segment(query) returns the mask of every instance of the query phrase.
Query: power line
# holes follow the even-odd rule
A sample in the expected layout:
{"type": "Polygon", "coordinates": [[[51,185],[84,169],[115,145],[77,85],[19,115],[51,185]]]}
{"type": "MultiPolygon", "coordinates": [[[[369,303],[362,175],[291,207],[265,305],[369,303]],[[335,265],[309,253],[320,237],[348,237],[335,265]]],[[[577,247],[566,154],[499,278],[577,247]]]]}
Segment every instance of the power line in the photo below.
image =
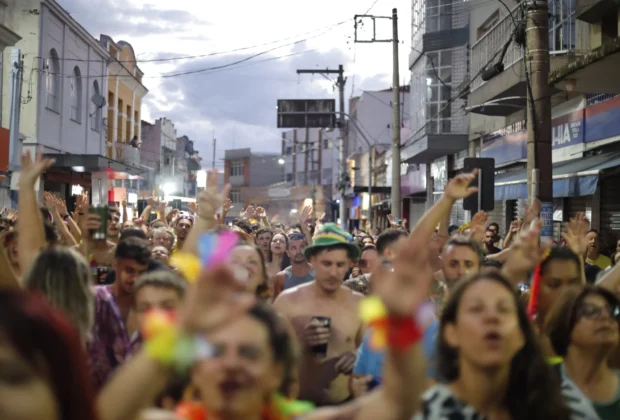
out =
{"type": "MultiPolygon", "coordinates": [[[[282,45],[275,48],[280,48],[292,45],[316,38],[323,35],[340,26],[351,21],[351,19],[343,21],[314,30],[268,42],[237,48],[231,50],[184,56],[153,59],[135,60],[119,60],[112,58],[112,62],[123,63],[130,63],[134,64],[139,63],[166,62],[203,58],[221,55],[225,55],[248,50],[279,43],[303,36],[320,32],[318,35],[308,37],[289,44],[282,45]]],[[[110,59],[86,59],[68,58],[64,57],[57,60],[62,61],[85,62],[106,62],[110,59]]],[[[44,59],[50,58],[38,56],[35,58],[44,59]]]]}
{"type": "MultiPolygon", "coordinates": [[[[251,59],[269,52],[262,52],[246,58],[230,63],[223,65],[189,71],[176,73],[172,73],[158,76],[145,76],[144,79],[162,79],[178,77],[189,75],[202,73],[207,74],[215,73],[229,69],[234,69],[256,64],[267,62],[317,51],[317,49],[311,49],[279,56],[271,57],[265,59],[248,62],[251,59]]],[[[73,78],[76,76],[59,73],[52,73],[43,69],[39,69],[36,71],[46,74],[69,78],[73,78]]],[[[104,75],[89,75],[78,77],[82,79],[98,78],[107,77],[104,75]]],[[[122,75],[109,75],[112,77],[124,77],[133,78],[133,75],[122,75]]]]}

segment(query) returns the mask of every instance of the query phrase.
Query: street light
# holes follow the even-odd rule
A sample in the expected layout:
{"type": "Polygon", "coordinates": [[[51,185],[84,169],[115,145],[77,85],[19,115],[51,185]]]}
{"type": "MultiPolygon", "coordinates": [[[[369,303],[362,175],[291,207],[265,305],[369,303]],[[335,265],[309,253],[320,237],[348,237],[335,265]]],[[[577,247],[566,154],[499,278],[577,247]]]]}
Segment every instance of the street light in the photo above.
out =
{"type": "Polygon", "coordinates": [[[278,160],[278,164],[280,165],[284,165],[285,164],[285,160],[283,158],[279,158],[278,160]]]}
{"type": "Polygon", "coordinates": [[[174,184],[171,183],[167,183],[163,185],[162,186],[161,188],[165,195],[168,196],[173,195],[171,194],[175,191],[175,187],[174,184]]]}

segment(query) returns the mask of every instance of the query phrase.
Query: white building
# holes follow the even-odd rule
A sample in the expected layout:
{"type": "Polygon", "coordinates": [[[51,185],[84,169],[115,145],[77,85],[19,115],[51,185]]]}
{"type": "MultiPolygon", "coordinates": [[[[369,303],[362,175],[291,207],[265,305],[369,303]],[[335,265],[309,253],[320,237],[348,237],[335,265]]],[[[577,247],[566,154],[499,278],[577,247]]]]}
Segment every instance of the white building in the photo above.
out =
{"type": "MultiPolygon", "coordinates": [[[[108,53],[97,41],[53,0],[5,0],[8,4],[5,13],[6,24],[15,31],[26,35],[16,44],[24,56],[25,71],[22,91],[23,103],[21,113],[20,131],[25,137],[24,144],[43,146],[43,151],[47,154],[103,155],[105,145],[105,132],[102,128],[102,110],[94,105],[91,100],[93,96],[107,91],[107,79],[106,75],[108,53]]],[[[2,112],[2,125],[8,126],[10,114],[10,95],[3,95],[2,112]]],[[[5,68],[3,79],[4,86],[10,87],[10,72],[5,68]]],[[[11,52],[8,48],[4,54],[4,62],[9,61],[11,52]]]]}

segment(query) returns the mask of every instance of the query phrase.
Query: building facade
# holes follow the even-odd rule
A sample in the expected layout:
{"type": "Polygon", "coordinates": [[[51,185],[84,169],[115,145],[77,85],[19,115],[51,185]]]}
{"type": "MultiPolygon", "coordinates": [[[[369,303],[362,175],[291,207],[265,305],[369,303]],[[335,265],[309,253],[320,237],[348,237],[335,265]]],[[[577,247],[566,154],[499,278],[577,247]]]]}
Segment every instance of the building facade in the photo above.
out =
{"type": "MultiPolygon", "coordinates": [[[[418,191],[418,186],[412,186],[414,193],[409,195],[409,210],[403,209],[404,218],[408,216],[411,226],[433,202],[443,186],[446,178],[438,168],[445,167],[451,171],[461,167],[466,153],[468,136],[468,118],[463,111],[466,98],[460,95],[461,87],[467,80],[469,73],[468,34],[470,2],[455,2],[451,0],[412,0],[412,35],[409,62],[411,73],[411,102],[408,111],[411,122],[411,134],[402,144],[401,161],[406,165],[401,168],[401,174],[407,181],[422,180],[426,190],[426,197],[418,191]]],[[[452,223],[461,223],[466,218],[461,203],[457,203],[452,214],[452,223]]]]}
{"type": "MultiPolygon", "coordinates": [[[[90,189],[93,176],[109,165],[99,157],[105,156],[105,133],[102,122],[103,109],[92,100],[94,95],[107,89],[107,51],[63,9],[53,0],[28,0],[6,1],[4,16],[7,25],[11,25],[13,30],[27,35],[15,45],[21,49],[26,70],[22,87],[22,102],[20,124],[20,136],[23,140],[21,149],[40,147],[46,155],[56,157],[57,163],[46,175],[43,187],[71,201],[73,186],[90,189]]],[[[10,112],[10,94],[2,94],[2,125],[8,127],[10,112]]],[[[5,66],[3,72],[3,86],[10,86],[10,66],[5,66]]],[[[100,194],[93,195],[93,199],[106,201],[107,188],[97,188],[100,194]]],[[[5,51],[3,61],[8,62],[10,52],[5,51]]]]}
{"type": "MultiPolygon", "coordinates": [[[[315,213],[319,216],[324,212],[330,220],[338,219],[338,205],[337,201],[340,197],[337,186],[343,172],[340,156],[340,129],[328,130],[313,128],[302,128],[288,131],[282,133],[282,157],[284,161],[284,182],[291,191],[296,187],[309,187],[310,194],[305,198],[309,202],[314,202],[315,213]]],[[[297,201],[292,200],[290,204],[297,206],[297,201]]],[[[306,192],[307,188],[303,188],[298,190],[306,192]]]]}
{"type": "Polygon", "coordinates": [[[224,164],[224,182],[231,185],[230,199],[233,203],[233,210],[228,214],[229,218],[237,217],[243,209],[250,205],[261,206],[265,208],[271,216],[280,213],[279,207],[287,200],[286,187],[281,185],[284,175],[284,166],[280,162],[282,158],[282,154],[259,153],[253,152],[248,148],[241,149],[230,149],[225,151],[224,164]],[[271,186],[275,188],[270,196],[269,192],[271,186]],[[277,190],[279,194],[272,195],[277,190]],[[275,187],[277,185],[281,188],[275,187]]]}
{"type": "Polygon", "coordinates": [[[115,42],[112,38],[106,35],[101,35],[99,41],[108,53],[110,57],[109,64],[107,69],[109,82],[107,92],[107,114],[105,124],[107,131],[106,156],[139,168],[141,158],[137,149],[129,144],[134,138],[139,145],[141,141],[141,114],[142,102],[148,91],[142,83],[143,73],[138,66],[132,45],[124,41],[115,42]]]}
{"type": "MultiPolygon", "coordinates": [[[[22,38],[7,25],[6,15],[8,5],[4,0],[0,0],[0,58],[1,68],[8,67],[3,63],[11,63],[12,48],[22,38]],[[10,53],[5,58],[5,50],[10,53]]],[[[0,172],[9,172],[9,141],[10,133],[8,119],[6,122],[3,120],[4,108],[11,105],[2,99],[0,102],[0,172]]],[[[0,181],[0,206],[10,208],[15,207],[15,193],[12,201],[11,196],[10,182],[6,181],[0,181]]],[[[4,69],[3,73],[0,77],[0,97],[10,96],[10,85],[5,85],[4,69]]]]}
{"type": "MultiPolygon", "coordinates": [[[[618,16],[619,6],[603,1],[574,2],[563,0],[559,2],[549,2],[550,15],[549,40],[551,60],[550,83],[552,87],[552,122],[553,200],[554,239],[559,241],[562,223],[568,220],[578,212],[585,212],[593,227],[600,230],[604,245],[614,248],[620,236],[620,206],[617,200],[620,182],[620,99],[616,96],[620,91],[620,84],[617,80],[617,65],[620,61],[620,46],[618,16]]],[[[470,129],[470,152],[492,158],[496,161],[495,220],[503,221],[502,230],[514,218],[522,214],[527,199],[526,146],[527,140],[525,102],[527,84],[522,50],[512,44],[503,60],[505,70],[486,81],[478,80],[473,83],[469,97],[472,109],[470,129]],[[490,101],[498,105],[487,106],[490,101]]],[[[500,10],[479,17],[478,21],[484,23],[495,13],[498,20],[485,31],[472,32],[472,72],[483,67],[489,53],[499,48],[511,38],[512,17],[500,10]]],[[[513,6],[512,16],[518,19],[521,14],[520,6],[513,6]]]]}

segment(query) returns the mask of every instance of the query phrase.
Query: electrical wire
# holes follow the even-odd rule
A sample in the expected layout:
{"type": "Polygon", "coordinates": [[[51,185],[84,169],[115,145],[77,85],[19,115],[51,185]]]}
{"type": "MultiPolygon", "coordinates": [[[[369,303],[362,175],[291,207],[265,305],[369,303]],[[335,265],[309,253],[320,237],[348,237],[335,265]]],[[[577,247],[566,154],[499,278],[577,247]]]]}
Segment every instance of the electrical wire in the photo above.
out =
{"type": "MultiPolygon", "coordinates": [[[[234,62],[223,65],[200,69],[176,73],[172,73],[156,76],[146,76],[142,79],[165,79],[197,74],[208,74],[217,73],[224,70],[233,69],[244,67],[251,65],[267,62],[318,51],[318,49],[311,49],[279,56],[271,57],[260,60],[248,62],[253,58],[268,53],[269,51],[259,53],[234,62]]],[[[53,73],[43,69],[37,69],[37,71],[43,74],[55,75],[61,77],[70,78],[74,78],[76,75],[68,75],[60,73],[53,73]]],[[[80,76],[80,79],[100,78],[104,76],[101,75],[89,75],[85,76],[80,76]]],[[[122,78],[122,77],[133,78],[133,75],[125,75],[118,74],[110,76],[122,78]]]]}
{"type": "MultiPolygon", "coordinates": [[[[113,62],[122,63],[129,63],[133,64],[140,63],[151,63],[177,61],[205,58],[215,56],[232,54],[257,48],[276,44],[293,39],[320,32],[320,34],[313,36],[309,36],[303,39],[277,47],[278,48],[292,45],[316,38],[323,35],[340,26],[353,20],[349,19],[314,30],[276,40],[254,45],[236,48],[231,50],[214,52],[195,55],[191,55],[175,57],[170,57],[153,59],[135,60],[123,60],[111,59],[113,62]]],[[[57,60],[61,61],[84,62],[108,62],[110,59],[86,59],[68,58],[64,57],[57,60]]],[[[37,56],[38,59],[47,59],[50,57],[45,57],[37,56]]]]}

